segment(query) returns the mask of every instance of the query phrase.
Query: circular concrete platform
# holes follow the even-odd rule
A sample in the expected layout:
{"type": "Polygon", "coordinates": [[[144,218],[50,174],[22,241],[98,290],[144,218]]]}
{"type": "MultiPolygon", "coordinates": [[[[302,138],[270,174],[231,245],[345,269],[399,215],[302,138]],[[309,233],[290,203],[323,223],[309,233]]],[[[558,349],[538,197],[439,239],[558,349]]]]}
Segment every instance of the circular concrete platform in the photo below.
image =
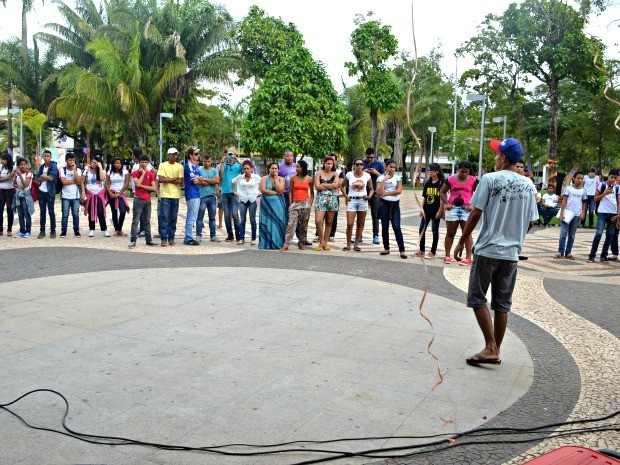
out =
{"type": "MultiPolygon", "coordinates": [[[[33,388],[55,388],[67,396],[73,407],[67,423],[77,430],[93,434],[126,436],[142,440],[198,446],[243,442],[260,443],[352,437],[437,434],[474,428],[500,413],[526,393],[533,379],[533,363],[523,343],[509,331],[502,348],[503,365],[476,369],[466,366],[464,358],[482,348],[481,335],[471,311],[462,304],[434,295],[427,295],[424,311],[433,324],[432,329],[416,310],[423,293],[403,286],[351,276],[298,270],[214,267],[210,268],[175,268],[108,271],[25,280],[11,283],[11,289],[19,289],[19,305],[6,301],[0,304],[0,371],[12,374],[1,381],[4,402],[33,388]],[[433,351],[439,359],[445,379],[437,389],[437,363],[427,354],[427,345],[434,335],[433,351]]],[[[0,433],[13,444],[11,461],[27,463],[209,463],[290,463],[309,458],[309,454],[239,458],[190,453],[85,445],[67,438],[31,431],[6,418],[0,423],[0,433]]],[[[43,394],[21,402],[16,410],[37,424],[57,426],[62,410],[57,400],[43,394]]],[[[355,450],[403,444],[395,439],[334,445],[334,449],[355,450]]]]}

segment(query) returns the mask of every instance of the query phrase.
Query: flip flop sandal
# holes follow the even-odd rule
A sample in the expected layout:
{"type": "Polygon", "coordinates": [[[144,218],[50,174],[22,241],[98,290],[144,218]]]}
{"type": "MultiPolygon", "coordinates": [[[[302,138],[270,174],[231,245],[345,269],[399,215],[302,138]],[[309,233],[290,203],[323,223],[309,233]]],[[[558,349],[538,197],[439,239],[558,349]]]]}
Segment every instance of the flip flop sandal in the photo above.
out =
{"type": "Polygon", "coordinates": [[[489,364],[493,364],[497,365],[502,363],[500,359],[487,359],[478,353],[473,356],[475,358],[470,358],[466,359],[466,363],[469,365],[489,364]]]}
{"type": "Polygon", "coordinates": [[[357,246],[356,246],[352,249],[357,252],[361,252],[361,248],[357,246]]]}
{"type": "Polygon", "coordinates": [[[328,245],[327,245],[323,247],[323,250],[326,251],[330,251],[331,249],[332,248],[328,245]]]}
{"type": "Polygon", "coordinates": [[[351,250],[350,247],[344,247],[343,246],[342,251],[349,251],[351,250]]]}

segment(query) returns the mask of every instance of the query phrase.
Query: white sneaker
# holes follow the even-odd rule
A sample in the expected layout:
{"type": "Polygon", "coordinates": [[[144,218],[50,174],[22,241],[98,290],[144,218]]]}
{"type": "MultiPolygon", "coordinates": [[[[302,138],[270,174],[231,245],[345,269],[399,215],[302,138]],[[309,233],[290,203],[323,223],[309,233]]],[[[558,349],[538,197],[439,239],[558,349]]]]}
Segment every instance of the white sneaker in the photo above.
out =
{"type": "Polygon", "coordinates": [[[107,230],[105,231],[104,232],[104,236],[107,237],[111,237],[111,235],[107,230]]]}
{"type": "Polygon", "coordinates": [[[198,236],[198,234],[195,238],[196,241],[198,242],[202,242],[202,236],[198,236]]]}
{"type": "Polygon", "coordinates": [[[95,233],[95,231],[94,230],[90,230],[88,236],[89,237],[94,237],[95,233]]]}
{"type": "Polygon", "coordinates": [[[610,261],[616,261],[618,260],[618,256],[611,254],[612,255],[608,255],[607,258],[610,261]]]}

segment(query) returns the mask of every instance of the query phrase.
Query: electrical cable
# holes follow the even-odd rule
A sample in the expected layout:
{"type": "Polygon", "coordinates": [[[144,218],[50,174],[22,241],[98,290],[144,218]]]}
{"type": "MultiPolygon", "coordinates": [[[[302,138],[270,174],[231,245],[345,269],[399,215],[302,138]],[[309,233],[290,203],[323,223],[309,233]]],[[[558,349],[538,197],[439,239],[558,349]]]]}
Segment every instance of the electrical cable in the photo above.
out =
{"type": "Polygon", "coordinates": [[[69,427],[66,422],[69,411],[69,402],[63,394],[51,389],[34,389],[5,404],[0,404],[0,409],[4,410],[20,420],[26,426],[33,429],[55,433],[93,444],[118,446],[123,445],[138,445],[173,451],[197,451],[229,456],[249,456],[283,454],[291,453],[324,454],[329,455],[296,463],[295,465],[307,465],[338,460],[345,458],[360,457],[377,459],[392,458],[405,458],[424,454],[440,452],[455,447],[475,445],[516,444],[541,441],[550,438],[556,438],[588,433],[611,431],[620,431],[620,423],[616,422],[610,424],[587,427],[582,426],[558,431],[554,428],[604,422],[620,415],[620,411],[616,411],[603,417],[552,423],[528,428],[501,427],[491,428],[476,428],[460,433],[441,434],[417,436],[386,436],[297,441],[267,444],[254,444],[234,443],[221,445],[198,447],[156,443],[115,436],[97,435],[78,432],[69,427]],[[35,393],[51,393],[61,398],[64,403],[64,412],[62,416],[62,430],[33,425],[8,407],[35,393]],[[388,440],[393,439],[425,439],[430,441],[402,446],[384,447],[354,452],[301,447],[290,447],[297,445],[316,445],[345,442],[388,440]],[[485,437],[499,435],[516,437],[535,434],[538,436],[522,438],[492,440],[485,437]],[[247,452],[226,450],[231,448],[255,449],[247,452]]]}

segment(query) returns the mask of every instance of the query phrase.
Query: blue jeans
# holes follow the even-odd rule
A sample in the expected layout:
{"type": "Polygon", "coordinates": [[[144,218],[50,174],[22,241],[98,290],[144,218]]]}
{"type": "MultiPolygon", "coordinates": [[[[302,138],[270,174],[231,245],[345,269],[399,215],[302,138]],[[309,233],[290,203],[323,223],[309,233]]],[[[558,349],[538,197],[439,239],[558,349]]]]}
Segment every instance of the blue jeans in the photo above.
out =
{"type": "Polygon", "coordinates": [[[224,217],[226,230],[229,237],[233,237],[233,224],[231,224],[230,215],[232,214],[233,217],[235,237],[238,239],[240,237],[239,224],[239,204],[238,197],[231,193],[223,193],[221,196],[222,204],[224,212],[224,217]]]}
{"type": "Polygon", "coordinates": [[[380,200],[378,203],[378,215],[381,221],[382,239],[383,245],[385,250],[389,250],[389,223],[391,222],[395,237],[399,250],[401,253],[405,251],[403,236],[400,225],[400,212],[399,201],[391,201],[380,200]]]}
{"type": "Polygon", "coordinates": [[[136,242],[138,235],[139,224],[144,227],[146,243],[150,243],[152,240],[150,219],[151,219],[151,200],[144,200],[138,197],[134,197],[133,202],[133,216],[130,237],[130,242],[136,242]]]}
{"type": "Polygon", "coordinates": [[[162,198],[158,203],[158,227],[162,242],[167,241],[174,241],[176,229],[179,204],[179,198],[162,198]]]}
{"type": "Polygon", "coordinates": [[[595,207],[594,195],[591,196],[589,195],[587,196],[586,205],[586,215],[584,216],[584,220],[582,221],[581,225],[585,227],[586,217],[589,217],[589,225],[592,226],[593,224],[593,219],[595,207]]]}
{"type": "Polygon", "coordinates": [[[561,228],[560,232],[558,253],[561,255],[568,255],[571,253],[575,235],[577,229],[579,224],[579,216],[575,215],[572,220],[568,223],[561,221],[561,228]]]}
{"type": "Polygon", "coordinates": [[[46,220],[46,209],[49,213],[50,221],[50,232],[55,233],[56,227],[56,219],[55,215],[54,206],[55,196],[51,195],[47,192],[39,191],[39,196],[38,200],[40,211],[40,232],[43,233],[45,232],[46,220]]]}
{"type": "Polygon", "coordinates": [[[24,234],[27,233],[31,233],[31,221],[32,223],[31,215],[26,202],[22,200],[17,206],[18,218],[19,216],[20,233],[24,234]]]}
{"type": "Polygon", "coordinates": [[[539,205],[539,213],[543,220],[545,225],[549,225],[554,216],[557,214],[557,208],[555,207],[550,207],[543,205],[539,205]]]}
{"type": "Polygon", "coordinates": [[[79,211],[80,203],[79,199],[62,199],[61,202],[62,213],[61,226],[61,231],[66,233],[68,226],[68,220],[70,209],[72,214],[73,222],[73,226],[74,232],[79,231],[79,211]]]}
{"type": "Polygon", "coordinates": [[[256,200],[253,202],[239,202],[239,213],[240,217],[239,226],[239,237],[241,240],[245,240],[245,227],[246,223],[247,213],[249,211],[250,222],[251,226],[251,239],[252,241],[256,240],[256,233],[257,229],[256,220],[257,202],[256,200]]]}
{"type": "Polygon", "coordinates": [[[610,219],[616,214],[598,212],[598,215],[596,232],[593,240],[589,258],[592,259],[595,257],[604,228],[606,230],[605,239],[600,257],[605,258],[607,257],[609,248],[612,242],[616,228],[616,224],[610,219]]]}
{"type": "Polygon", "coordinates": [[[193,227],[197,217],[200,204],[200,197],[186,200],[187,206],[187,213],[185,227],[185,236],[184,241],[189,241],[193,239],[193,227]]]}
{"type": "Polygon", "coordinates": [[[216,210],[217,200],[215,196],[207,196],[201,198],[198,213],[196,227],[196,235],[202,237],[202,231],[204,227],[204,220],[205,212],[208,211],[208,221],[210,233],[210,237],[216,237],[216,210]]]}

